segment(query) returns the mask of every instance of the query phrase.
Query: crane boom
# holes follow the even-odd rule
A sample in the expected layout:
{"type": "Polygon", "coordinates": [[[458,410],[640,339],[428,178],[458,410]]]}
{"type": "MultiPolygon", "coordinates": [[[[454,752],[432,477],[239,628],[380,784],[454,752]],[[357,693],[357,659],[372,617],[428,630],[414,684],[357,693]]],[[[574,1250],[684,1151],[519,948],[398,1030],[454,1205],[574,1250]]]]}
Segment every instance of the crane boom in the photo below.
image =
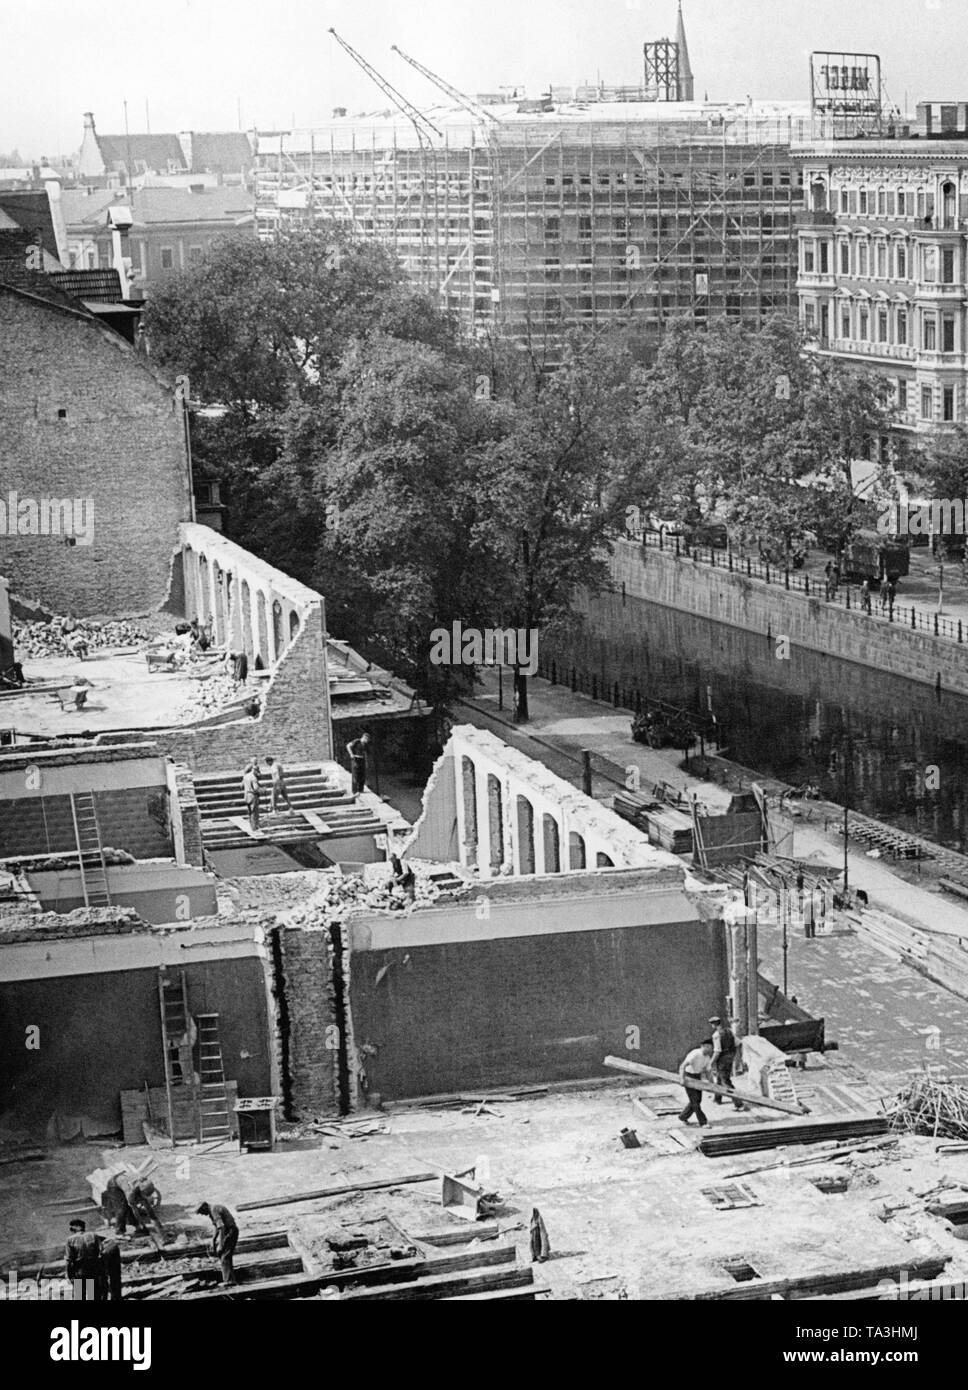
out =
{"type": "Polygon", "coordinates": [[[479,120],[490,121],[499,125],[498,118],[480,104],[467,96],[413,58],[394,44],[391,49],[470,114],[479,120]]]}
{"type": "Polygon", "coordinates": [[[340,45],[357,64],[408,118],[413,125],[422,146],[427,142],[427,129],[434,134],[442,137],[442,132],[395,88],[347,42],[340,36],[334,28],[330,27],[329,31],[340,45]]]}

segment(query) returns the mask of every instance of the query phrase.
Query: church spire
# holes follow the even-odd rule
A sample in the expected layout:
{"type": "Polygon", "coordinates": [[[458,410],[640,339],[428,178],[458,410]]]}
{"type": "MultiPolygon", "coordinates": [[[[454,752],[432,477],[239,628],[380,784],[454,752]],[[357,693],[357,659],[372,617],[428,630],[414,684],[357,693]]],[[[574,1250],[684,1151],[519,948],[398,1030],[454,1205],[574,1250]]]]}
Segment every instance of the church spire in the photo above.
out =
{"type": "Polygon", "coordinates": [[[690,102],[694,100],[694,81],[690,62],[682,12],[681,0],[679,1],[675,41],[678,49],[678,100],[690,102]]]}

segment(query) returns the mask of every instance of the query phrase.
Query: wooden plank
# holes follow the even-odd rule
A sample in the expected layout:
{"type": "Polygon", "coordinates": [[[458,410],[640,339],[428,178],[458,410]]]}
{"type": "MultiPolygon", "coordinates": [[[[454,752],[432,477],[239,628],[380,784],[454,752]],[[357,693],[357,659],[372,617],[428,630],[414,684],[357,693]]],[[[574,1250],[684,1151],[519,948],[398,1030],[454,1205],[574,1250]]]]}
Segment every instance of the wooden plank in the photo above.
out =
{"type": "Polygon", "coordinates": [[[287,1205],[364,1191],[378,1190],[419,1183],[439,1180],[440,1173],[425,1173],[390,1179],[325,1188],[273,1198],[237,1204],[236,1211],[240,1212],[287,1205]]]}
{"type": "Polygon", "coordinates": [[[812,1301],[968,1301],[968,1285],[965,1281],[921,1280],[910,1281],[902,1286],[892,1279],[894,1287],[891,1291],[882,1285],[876,1285],[868,1288],[815,1296],[812,1301]]]}
{"type": "Polygon", "coordinates": [[[442,1247],[469,1243],[476,1240],[489,1240],[498,1238],[499,1230],[495,1223],[482,1222],[474,1225],[467,1225],[456,1229],[416,1234],[408,1234],[408,1239],[414,1242],[442,1247]]]}
{"type": "Polygon", "coordinates": [[[535,1301],[539,1294],[551,1293],[548,1285],[534,1283],[530,1285],[524,1285],[518,1288],[507,1288],[496,1290],[487,1290],[473,1293],[441,1296],[440,1301],[478,1301],[489,1300],[512,1301],[535,1301]]]}
{"type": "Polygon", "coordinates": [[[902,1270],[906,1271],[907,1279],[933,1279],[942,1272],[950,1257],[946,1255],[906,1257],[903,1262],[838,1271],[821,1271],[788,1279],[766,1280],[759,1279],[696,1293],[676,1293],[675,1298],[684,1301],[748,1301],[769,1300],[775,1294],[805,1298],[814,1293],[830,1293],[869,1288],[882,1279],[892,1278],[899,1283],[902,1270]]]}
{"type": "MultiPolygon", "coordinates": [[[[121,1257],[123,1264],[138,1263],[152,1263],[189,1258],[199,1258],[207,1256],[211,1249],[211,1239],[191,1242],[183,1246],[169,1245],[159,1250],[155,1247],[122,1246],[121,1257]]],[[[273,1250],[289,1250],[288,1232],[284,1230],[273,1230],[266,1232],[241,1236],[236,1247],[236,1254],[273,1250]]],[[[19,1267],[20,1277],[38,1277],[42,1272],[52,1276],[64,1269],[63,1244],[51,1249],[49,1260],[19,1267]]]]}
{"type": "Polygon", "coordinates": [[[658,1118],[657,1114],[638,1098],[633,1095],[632,1103],[645,1117],[652,1121],[657,1122],[658,1118]]]}
{"type": "MultiPolygon", "coordinates": [[[[799,1116],[809,1113],[806,1107],[765,1097],[739,1089],[730,1090],[705,1081],[690,1081],[690,1089],[697,1089],[728,1098],[740,1100],[744,1103],[772,1109],[799,1116]]],[[[676,1074],[619,1058],[609,1056],[604,1059],[603,1065],[612,1069],[674,1083],[679,1086],[683,1084],[676,1074]]]]}
{"type": "Polygon", "coordinates": [[[531,1286],[534,1282],[533,1272],[529,1267],[504,1270],[472,1270],[462,1275],[441,1275],[402,1284],[384,1285],[377,1288],[343,1292],[341,1301],[430,1300],[448,1296],[531,1286]]]}

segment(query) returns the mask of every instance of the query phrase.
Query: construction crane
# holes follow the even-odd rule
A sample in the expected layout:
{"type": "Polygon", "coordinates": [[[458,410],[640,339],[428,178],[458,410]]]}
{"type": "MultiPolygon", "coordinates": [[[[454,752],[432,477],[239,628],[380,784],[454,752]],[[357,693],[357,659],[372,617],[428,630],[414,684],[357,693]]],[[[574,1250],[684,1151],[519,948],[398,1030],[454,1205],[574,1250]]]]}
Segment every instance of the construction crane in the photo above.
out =
{"type": "Polygon", "coordinates": [[[430,143],[427,132],[442,137],[443,133],[425,116],[384,78],[348,43],[340,36],[334,28],[330,27],[329,31],[340,45],[391,101],[407,116],[414,128],[421,148],[426,148],[430,143]]]}
{"type": "Polygon", "coordinates": [[[499,119],[484,107],[461,92],[410,56],[394,44],[391,49],[476,119],[500,124],[499,119]]]}

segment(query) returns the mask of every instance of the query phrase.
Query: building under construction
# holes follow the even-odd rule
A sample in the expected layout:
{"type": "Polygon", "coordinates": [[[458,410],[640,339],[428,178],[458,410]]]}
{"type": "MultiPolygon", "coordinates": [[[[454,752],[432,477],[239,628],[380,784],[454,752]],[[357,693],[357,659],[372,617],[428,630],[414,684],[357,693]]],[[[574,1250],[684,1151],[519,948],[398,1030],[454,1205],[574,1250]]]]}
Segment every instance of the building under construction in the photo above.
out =
{"type": "Polygon", "coordinates": [[[693,79],[680,16],[677,38],[644,45],[642,86],[553,88],[536,101],[514,95],[465,97],[405,54],[400,55],[450,97],[446,105],[417,108],[341,39],[340,43],[394,103],[390,110],[354,118],[339,110],[323,128],[260,134],[255,162],[259,232],[268,238],[284,226],[341,222],[392,247],[414,280],[479,334],[494,331],[553,350],[569,326],[603,327],[634,319],[658,327],[670,317],[687,316],[702,321],[719,314],[748,322],[796,306],[796,213],[802,198],[790,144],[809,133],[809,107],[694,102],[693,79]]]}

